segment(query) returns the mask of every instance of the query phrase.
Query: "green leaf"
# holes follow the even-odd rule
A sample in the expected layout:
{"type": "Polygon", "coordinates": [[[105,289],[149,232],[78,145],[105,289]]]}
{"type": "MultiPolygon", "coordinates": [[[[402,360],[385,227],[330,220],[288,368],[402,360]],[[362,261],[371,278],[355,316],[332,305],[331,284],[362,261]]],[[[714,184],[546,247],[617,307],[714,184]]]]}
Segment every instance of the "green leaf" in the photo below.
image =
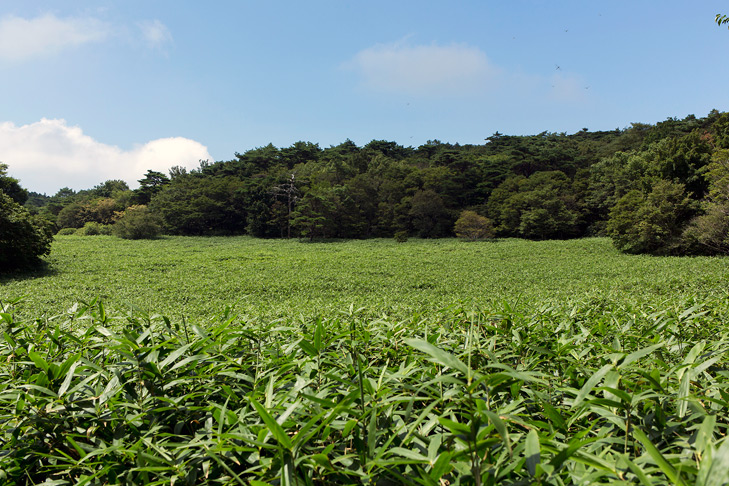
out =
{"type": "Polygon", "coordinates": [[[583,441],[582,438],[583,434],[580,434],[571,440],[566,448],[563,449],[550,460],[549,465],[556,469],[560,468],[566,460],[573,456],[581,447],[597,440],[597,438],[591,438],[583,441]]]}
{"type": "Polygon", "coordinates": [[[180,347],[168,355],[163,361],[159,363],[159,369],[162,370],[169,364],[173,362],[179,358],[183,354],[195,343],[190,343],[180,347]]]}
{"type": "Polygon", "coordinates": [[[504,421],[495,413],[489,410],[484,410],[484,412],[488,417],[491,422],[501,437],[504,444],[508,451],[510,456],[512,455],[512,449],[507,427],[504,421]]]}
{"type": "Polygon", "coordinates": [[[314,336],[314,347],[316,348],[317,352],[322,350],[322,343],[324,332],[321,316],[316,321],[316,326],[314,336]]]}
{"type": "Polygon", "coordinates": [[[700,341],[694,345],[687,355],[683,361],[683,364],[693,364],[699,356],[703,351],[705,349],[706,343],[705,341],[700,341]]]}
{"type": "Polygon", "coordinates": [[[566,423],[564,419],[558,411],[550,404],[545,401],[542,403],[544,410],[545,414],[553,423],[559,430],[566,430],[566,423]]]}
{"type": "Polygon", "coordinates": [[[390,449],[390,453],[396,454],[402,457],[424,463],[430,463],[427,457],[414,450],[407,449],[399,447],[395,447],[390,449]]]}
{"type": "Polygon", "coordinates": [[[714,440],[714,431],[716,424],[716,415],[707,414],[696,433],[694,446],[699,454],[703,455],[704,451],[711,447],[714,440]]]}
{"type": "Polygon", "coordinates": [[[699,481],[697,481],[697,486],[725,486],[729,480],[729,440],[724,439],[720,447],[707,457],[710,461],[702,460],[699,471],[699,481]],[[705,472],[705,466],[707,469],[705,472]]]}
{"type": "Polygon", "coordinates": [[[99,397],[99,405],[105,403],[108,399],[114,395],[123,387],[120,383],[117,375],[114,375],[107,385],[102,393],[99,397]]]}
{"type": "Polygon", "coordinates": [[[459,371],[465,375],[469,376],[469,368],[460,360],[458,358],[426,341],[417,339],[404,339],[406,344],[427,354],[437,363],[442,365],[459,371]]]}
{"type": "Polygon", "coordinates": [[[31,390],[35,390],[42,393],[46,395],[48,395],[54,398],[57,398],[57,394],[53,391],[45,387],[39,386],[37,385],[28,384],[24,385],[20,385],[19,387],[25,389],[31,390]]]}
{"type": "Polygon", "coordinates": [[[82,458],[86,456],[87,455],[86,451],[83,450],[71,436],[67,434],[65,437],[68,442],[69,442],[79,455],[82,458]]]}
{"type": "Polygon", "coordinates": [[[71,366],[67,373],[65,378],[60,387],[58,393],[59,398],[63,396],[66,392],[70,386],[72,381],[75,374],[75,370],[80,363],[79,361],[75,361],[71,366]]]}
{"type": "Polygon", "coordinates": [[[251,402],[272,435],[279,443],[283,447],[289,450],[292,450],[292,444],[290,439],[284,430],[262,405],[255,400],[251,398],[251,402]]]}
{"type": "Polygon", "coordinates": [[[540,463],[540,445],[538,433],[535,429],[531,429],[527,435],[525,447],[526,466],[529,473],[533,478],[536,474],[537,465],[540,463]]]}
{"type": "Polygon", "coordinates": [[[642,443],[646,450],[646,451],[660,469],[668,478],[672,484],[685,485],[684,481],[680,477],[675,469],[664,457],[660,452],[652,443],[642,430],[636,427],[633,431],[633,435],[642,443]]]}
{"type": "Polygon", "coordinates": [[[625,463],[628,467],[636,476],[642,485],[647,486],[651,486],[654,484],[639,467],[631,460],[627,454],[620,454],[620,457],[625,463]]]}
{"type": "Polygon", "coordinates": [[[456,422],[452,420],[441,417],[439,417],[438,422],[444,427],[449,430],[452,434],[456,435],[463,434],[469,434],[471,430],[468,425],[456,422]]]}
{"type": "Polygon", "coordinates": [[[578,406],[592,390],[603,377],[612,369],[613,365],[612,364],[608,364],[604,366],[590,377],[578,393],[574,401],[573,400],[572,409],[578,406]]]}
{"type": "Polygon", "coordinates": [[[316,357],[318,353],[314,345],[313,345],[308,341],[305,339],[301,339],[298,344],[301,349],[307,354],[312,357],[316,357]]]}
{"type": "Polygon", "coordinates": [[[453,469],[453,465],[451,463],[451,452],[443,451],[437,458],[429,474],[433,480],[437,481],[445,474],[449,473],[453,469]]]}
{"type": "Polygon", "coordinates": [[[39,354],[34,351],[30,350],[28,354],[31,359],[36,366],[37,367],[47,373],[49,368],[48,364],[39,354]]]}
{"type": "Polygon", "coordinates": [[[643,357],[652,353],[656,350],[665,346],[664,342],[645,348],[636,351],[626,356],[618,367],[619,371],[625,368],[630,364],[638,360],[643,357]]]}
{"type": "Polygon", "coordinates": [[[685,416],[688,408],[689,401],[689,397],[690,383],[692,376],[691,370],[686,370],[683,374],[679,386],[679,390],[677,398],[678,404],[678,415],[681,419],[685,416]]]}

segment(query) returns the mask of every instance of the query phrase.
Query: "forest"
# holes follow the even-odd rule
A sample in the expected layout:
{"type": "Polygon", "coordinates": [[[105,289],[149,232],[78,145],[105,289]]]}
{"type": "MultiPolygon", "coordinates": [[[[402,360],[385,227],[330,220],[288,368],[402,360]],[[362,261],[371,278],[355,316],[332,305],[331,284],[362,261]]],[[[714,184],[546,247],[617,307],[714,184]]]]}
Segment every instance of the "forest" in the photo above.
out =
{"type": "Polygon", "coordinates": [[[150,238],[161,234],[207,236],[247,234],[259,238],[299,238],[307,240],[384,238],[438,238],[458,235],[472,238],[513,237],[535,240],[609,236],[620,251],[661,255],[722,254],[729,252],[729,113],[713,110],[705,117],[670,118],[654,124],[633,123],[627,128],[608,131],[581,130],[573,134],[544,132],[524,137],[494,133],[480,145],[461,145],[432,140],[416,148],[376,139],[361,147],[349,140],[327,148],[303,140],[283,149],[270,144],[240,153],[229,161],[201,161],[193,171],[176,165],[166,174],[149,169],[139,181],[139,188],[131,190],[123,180],[107,180],[88,190],[75,191],[65,187],[51,196],[24,191],[10,175],[6,165],[1,175],[5,194],[60,234],[115,234],[124,238],[150,238]]]}

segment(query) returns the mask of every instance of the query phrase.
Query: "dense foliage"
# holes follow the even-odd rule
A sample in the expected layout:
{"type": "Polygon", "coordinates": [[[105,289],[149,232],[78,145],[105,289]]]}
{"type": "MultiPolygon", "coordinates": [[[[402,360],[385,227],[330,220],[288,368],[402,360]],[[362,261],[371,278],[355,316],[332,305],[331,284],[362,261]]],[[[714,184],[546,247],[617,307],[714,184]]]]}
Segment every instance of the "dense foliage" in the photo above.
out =
{"type": "Polygon", "coordinates": [[[126,239],[154,239],[160,236],[161,232],[160,218],[149,210],[146,205],[135,205],[127,208],[124,212],[118,213],[115,224],[113,225],[112,232],[115,236],[126,239]]]}
{"type": "Polygon", "coordinates": [[[114,214],[132,205],[146,205],[161,218],[164,232],[175,235],[249,235],[268,238],[295,237],[309,239],[391,237],[396,234],[433,238],[454,236],[454,224],[463,211],[471,211],[492,221],[496,237],[517,237],[531,239],[563,239],[593,235],[610,235],[621,250],[659,254],[724,253],[727,247],[719,235],[729,212],[729,202],[715,196],[722,191],[729,140],[729,114],[713,111],[705,117],[670,118],[654,125],[635,123],[628,128],[597,132],[584,129],[572,135],[545,132],[532,136],[507,136],[497,132],[480,145],[462,145],[431,141],[416,148],[375,140],[361,147],[349,141],[325,149],[311,142],[298,142],[282,149],[269,145],[238,154],[233,160],[214,162],[202,161],[197,169],[171,168],[169,176],[149,170],[133,192],[122,181],[108,181],[90,190],[77,193],[66,189],[49,198],[32,193],[27,204],[61,227],[82,228],[86,222],[113,223],[114,214]]]}
{"type": "Polygon", "coordinates": [[[473,211],[466,210],[462,212],[455,224],[454,229],[456,235],[460,238],[472,240],[492,238],[494,233],[493,224],[489,219],[482,216],[473,211]]]}
{"type": "Polygon", "coordinates": [[[22,205],[28,197],[28,193],[19,184],[17,180],[7,175],[7,165],[0,163],[0,271],[26,267],[38,263],[40,257],[46,255],[50,252],[53,236],[52,225],[42,218],[33,215],[22,205]]]}
{"type": "Polygon", "coordinates": [[[51,270],[32,274],[0,276],[0,298],[24,296],[24,304],[19,310],[24,320],[36,318],[36,310],[51,316],[62,313],[81,296],[100,296],[111,314],[122,315],[138,307],[174,317],[201,321],[233,302],[243,316],[271,321],[295,314],[311,318],[320,313],[332,314],[350,305],[375,309],[379,318],[385,313],[400,319],[418,312],[429,313],[462,301],[478,301],[488,308],[516,300],[521,308],[546,305],[568,306],[587,295],[599,307],[608,302],[629,302],[632,306],[663,307],[666,301],[693,299],[707,291],[726,293],[729,259],[712,257],[670,258],[621,254],[607,238],[537,241],[501,239],[470,243],[453,238],[433,240],[412,238],[401,244],[392,239],[378,239],[301,243],[294,239],[262,239],[245,236],[231,237],[166,237],[155,240],[124,240],[109,236],[56,236],[48,263],[51,270]]]}
{"type": "Polygon", "coordinates": [[[729,474],[727,353],[729,304],[726,292],[727,261],[706,257],[683,259],[621,255],[604,239],[539,242],[515,240],[480,242],[413,240],[404,244],[381,240],[307,244],[240,238],[169,238],[154,242],[70,236],[58,238],[52,257],[57,273],[39,276],[33,281],[5,279],[0,304],[0,482],[11,484],[254,484],[416,484],[420,485],[573,484],[719,485],[729,474]],[[170,318],[119,303],[133,297],[170,318]],[[103,292],[106,299],[71,305],[83,293],[103,292]],[[11,296],[28,294],[23,302],[11,296]]]}

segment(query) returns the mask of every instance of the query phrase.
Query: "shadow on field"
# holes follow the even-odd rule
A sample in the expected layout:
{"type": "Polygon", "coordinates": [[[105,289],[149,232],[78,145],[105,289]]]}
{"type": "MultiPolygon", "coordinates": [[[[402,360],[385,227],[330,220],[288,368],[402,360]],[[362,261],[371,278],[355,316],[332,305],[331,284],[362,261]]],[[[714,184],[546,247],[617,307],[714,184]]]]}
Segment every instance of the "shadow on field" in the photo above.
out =
{"type": "Polygon", "coordinates": [[[310,244],[323,244],[344,243],[348,242],[353,240],[352,239],[346,238],[316,238],[312,239],[306,238],[299,238],[298,241],[299,243],[310,244]]]}
{"type": "Polygon", "coordinates": [[[58,274],[58,271],[51,265],[48,262],[44,262],[37,266],[29,269],[20,269],[8,270],[0,273],[0,285],[16,281],[20,281],[29,280],[51,276],[58,274]]]}

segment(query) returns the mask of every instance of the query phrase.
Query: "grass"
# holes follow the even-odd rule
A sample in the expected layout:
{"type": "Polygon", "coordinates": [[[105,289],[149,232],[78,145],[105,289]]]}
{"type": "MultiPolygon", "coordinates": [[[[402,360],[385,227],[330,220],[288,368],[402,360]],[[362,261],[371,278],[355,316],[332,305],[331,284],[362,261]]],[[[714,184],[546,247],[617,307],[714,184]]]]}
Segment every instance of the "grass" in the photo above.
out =
{"type": "Polygon", "coordinates": [[[240,314],[266,319],[327,314],[352,306],[399,317],[436,310],[466,302],[489,308],[502,302],[529,307],[546,304],[566,306],[586,300],[653,306],[721,293],[729,282],[729,261],[718,258],[665,258],[620,255],[606,239],[535,242],[516,240],[476,243],[453,240],[411,240],[403,245],[387,239],[333,243],[306,243],[246,238],[168,238],[158,241],[129,241],[103,236],[87,237],[57,236],[47,273],[11,276],[0,280],[0,299],[26,298],[17,311],[31,317],[58,314],[76,302],[100,297],[113,313],[127,313],[133,307],[179,319],[205,320],[233,303],[240,314]]]}
{"type": "Polygon", "coordinates": [[[375,241],[314,244],[246,239],[167,239],[156,242],[127,242],[101,237],[59,237],[49,273],[9,277],[3,282],[0,324],[0,478],[9,484],[185,484],[307,485],[322,484],[411,484],[416,485],[575,484],[723,484],[729,475],[729,407],[727,263],[723,259],[634,257],[619,255],[602,239],[556,242],[502,241],[470,244],[457,241],[375,241]],[[20,303],[8,296],[27,295],[20,303]]]}

